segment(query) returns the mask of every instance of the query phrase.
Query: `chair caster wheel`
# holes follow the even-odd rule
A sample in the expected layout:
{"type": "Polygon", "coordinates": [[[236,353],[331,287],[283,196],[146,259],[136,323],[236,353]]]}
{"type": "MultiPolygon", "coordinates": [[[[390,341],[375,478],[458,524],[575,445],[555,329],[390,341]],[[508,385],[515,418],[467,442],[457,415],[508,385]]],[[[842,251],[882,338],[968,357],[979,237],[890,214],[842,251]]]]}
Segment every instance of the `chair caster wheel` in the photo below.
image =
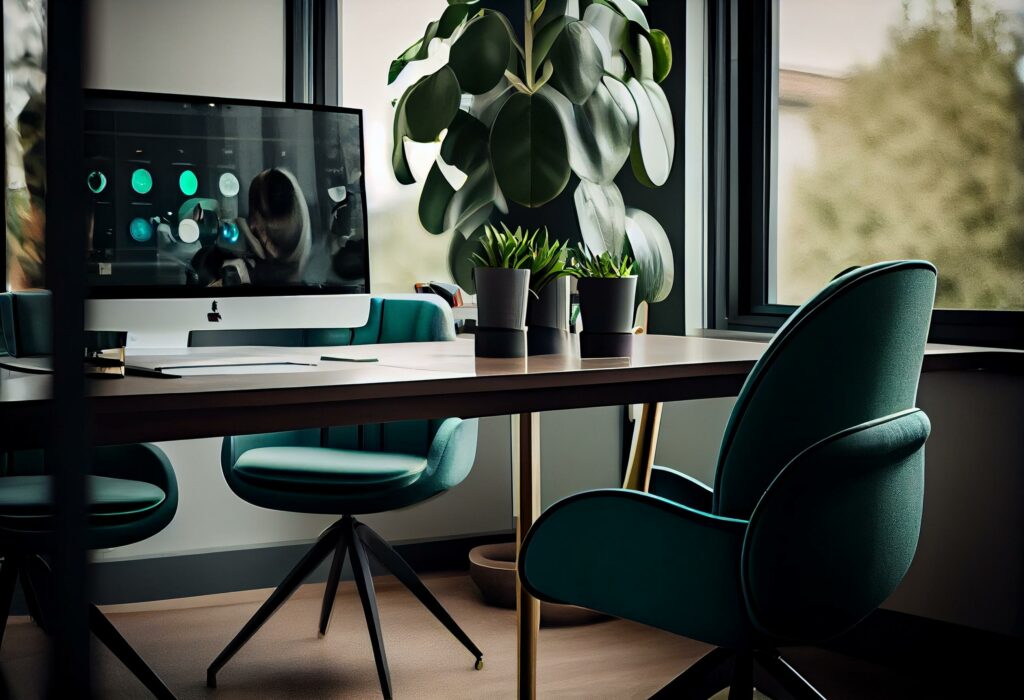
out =
{"type": "Polygon", "coordinates": [[[484,665],[483,659],[482,657],[477,659],[474,666],[476,671],[482,670],[482,669],[484,665]]]}

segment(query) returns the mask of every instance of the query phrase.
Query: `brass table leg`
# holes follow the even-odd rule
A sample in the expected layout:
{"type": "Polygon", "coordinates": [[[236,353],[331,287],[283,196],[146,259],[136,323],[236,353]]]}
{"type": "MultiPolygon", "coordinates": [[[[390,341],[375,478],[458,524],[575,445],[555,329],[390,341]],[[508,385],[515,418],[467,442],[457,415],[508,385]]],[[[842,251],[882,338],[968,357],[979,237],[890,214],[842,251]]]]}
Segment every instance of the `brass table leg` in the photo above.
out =
{"type": "MultiPolygon", "coordinates": [[[[519,489],[517,527],[517,557],[527,532],[540,513],[540,413],[523,413],[519,421],[519,489]]],[[[517,576],[516,581],[517,621],[517,680],[518,698],[532,700],[536,697],[536,652],[540,618],[540,602],[524,590],[517,576]]]]}
{"type": "Polygon", "coordinates": [[[652,404],[643,404],[641,415],[634,428],[634,434],[623,488],[644,491],[649,491],[651,471],[653,467],[659,432],[663,406],[662,402],[652,404]]]}

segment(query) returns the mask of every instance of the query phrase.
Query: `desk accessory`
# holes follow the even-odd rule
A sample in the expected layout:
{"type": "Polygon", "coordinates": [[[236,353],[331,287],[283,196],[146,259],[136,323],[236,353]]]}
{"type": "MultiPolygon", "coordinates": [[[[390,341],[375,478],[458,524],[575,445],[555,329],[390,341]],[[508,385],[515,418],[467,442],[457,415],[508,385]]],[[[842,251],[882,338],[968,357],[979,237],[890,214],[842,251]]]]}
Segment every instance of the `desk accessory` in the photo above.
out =
{"type": "Polygon", "coordinates": [[[361,358],[359,357],[347,357],[329,356],[325,355],[320,357],[321,361],[345,362],[362,363],[366,363],[379,362],[378,358],[374,357],[361,358]]]}
{"type": "Polygon", "coordinates": [[[563,354],[569,351],[569,310],[570,284],[574,271],[567,259],[568,244],[558,241],[549,241],[548,233],[545,228],[543,239],[539,239],[536,232],[531,237],[531,266],[530,293],[527,309],[527,342],[529,355],[563,354]]]}
{"type": "Polygon", "coordinates": [[[531,259],[530,242],[521,229],[514,231],[503,225],[503,231],[487,225],[485,238],[481,240],[479,249],[470,256],[475,263],[474,276],[477,288],[478,326],[475,336],[475,353],[482,357],[522,357],[526,355],[525,326],[531,272],[529,268],[531,259]]]}

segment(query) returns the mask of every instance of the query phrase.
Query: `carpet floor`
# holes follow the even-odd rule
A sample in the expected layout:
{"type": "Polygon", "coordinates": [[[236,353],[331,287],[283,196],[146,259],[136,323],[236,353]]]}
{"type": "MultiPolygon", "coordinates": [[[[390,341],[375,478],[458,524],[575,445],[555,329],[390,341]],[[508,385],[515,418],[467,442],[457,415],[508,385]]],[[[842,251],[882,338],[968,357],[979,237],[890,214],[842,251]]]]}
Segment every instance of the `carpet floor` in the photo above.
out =
{"type": "MultiPolygon", "coordinates": [[[[113,623],[180,699],[380,698],[380,692],[367,632],[353,582],[341,583],[330,630],[324,639],[318,639],[317,627],[323,584],[305,585],[219,673],[217,690],[205,688],[205,669],[270,592],[258,591],[104,609],[113,623]]],[[[392,577],[375,578],[380,615],[395,696],[399,698],[513,698],[515,694],[515,612],[486,606],[465,574],[438,574],[425,577],[427,584],[486,655],[482,671],[473,670],[473,657],[392,577]]],[[[539,639],[538,694],[541,698],[627,699],[648,697],[710,649],[704,644],[624,621],[611,620],[580,626],[543,628],[539,639]]],[[[789,657],[831,698],[864,698],[913,697],[914,687],[880,668],[816,650],[796,650],[789,657]]],[[[14,698],[41,698],[40,681],[46,658],[46,637],[26,618],[10,618],[0,658],[14,698]]],[[[108,651],[96,644],[97,689],[99,698],[147,698],[147,693],[108,651]]]]}

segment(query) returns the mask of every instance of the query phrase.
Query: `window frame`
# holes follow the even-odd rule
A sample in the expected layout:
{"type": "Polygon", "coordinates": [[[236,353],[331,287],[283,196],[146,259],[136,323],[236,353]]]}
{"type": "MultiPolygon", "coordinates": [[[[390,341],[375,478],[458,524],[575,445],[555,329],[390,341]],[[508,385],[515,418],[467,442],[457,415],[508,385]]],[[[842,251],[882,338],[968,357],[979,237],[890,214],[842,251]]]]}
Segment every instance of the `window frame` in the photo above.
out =
{"type": "MultiPolygon", "coordinates": [[[[775,266],[775,219],[774,144],[777,138],[778,12],[780,0],[709,0],[707,45],[708,135],[708,321],[717,330],[775,332],[798,307],[770,303],[771,266],[775,266]]],[[[1024,348],[1024,311],[935,309],[928,341],[932,342],[1024,348]]]]}

